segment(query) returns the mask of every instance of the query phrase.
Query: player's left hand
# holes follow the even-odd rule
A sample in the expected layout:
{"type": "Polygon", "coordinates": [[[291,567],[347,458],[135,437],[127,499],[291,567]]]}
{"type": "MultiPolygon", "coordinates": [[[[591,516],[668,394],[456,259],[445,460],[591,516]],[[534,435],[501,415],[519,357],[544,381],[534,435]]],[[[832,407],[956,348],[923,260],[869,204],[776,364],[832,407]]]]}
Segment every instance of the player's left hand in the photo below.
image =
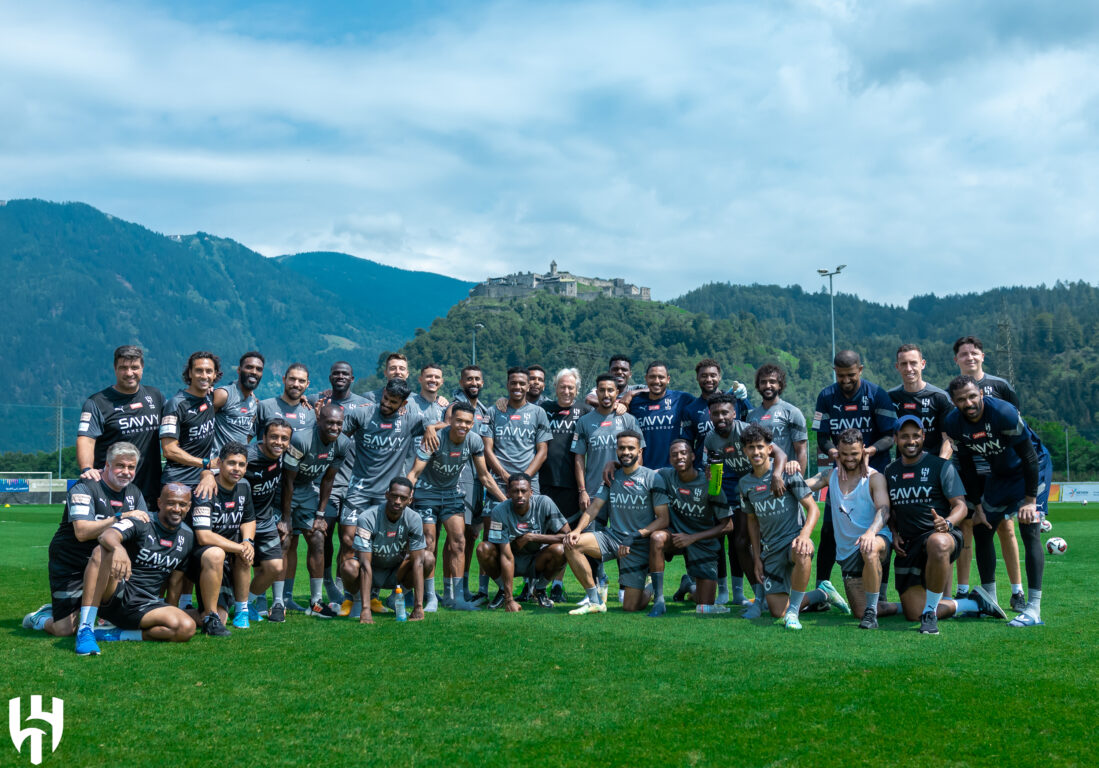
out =
{"type": "Polygon", "coordinates": [[[325,519],[323,516],[315,518],[312,525],[312,530],[317,533],[326,533],[328,527],[325,519]]]}
{"type": "Polygon", "coordinates": [[[124,581],[130,578],[131,572],[131,562],[127,552],[119,546],[114,550],[111,562],[110,575],[113,579],[120,581],[124,581]]]}
{"type": "Polygon", "coordinates": [[[810,538],[800,533],[792,542],[791,547],[796,554],[801,555],[807,555],[811,556],[813,553],[813,544],[810,538]]]}
{"type": "Polygon", "coordinates": [[[513,597],[506,602],[505,607],[505,612],[510,613],[514,613],[522,611],[522,607],[513,597]]]}
{"type": "Polygon", "coordinates": [[[747,388],[743,383],[734,380],[730,388],[729,392],[733,394],[734,398],[738,400],[746,400],[748,396],[747,388]]]}
{"type": "Polygon", "coordinates": [[[139,520],[146,523],[150,522],[150,518],[147,512],[135,509],[124,513],[120,516],[124,519],[129,518],[139,520]]]}
{"type": "Polygon", "coordinates": [[[408,617],[408,621],[422,621],[424,618],[424,613],[423,609],[421,605],[416,605],[413,609],[411,613],[408,617]]]}
{"type": "Polygon", "coordinates": [[[439,446],[439,442],[434,425],[428,425],[425,429],[421,442],[421,446],[425,453],[433,453],[439,446]]]}
{"type": "Polygon", "coordinates": [[[605,464],[602,475],[602,483],[609,489],[613,482],[614,474],[617,468],[617,464],[615,462],[611,461],[605,464]]]}
{"type": "Polygon", "coordinates": [[[857,538],[856,543],[860,551],[864,558],[868,558],[872,556],[877,534],[871,534],[867,532],[857,538]]]}
{"type": "Polygon", "coordinates": [[[941,517],[933,510],[932,511],[933,527],[934,531],[941,533],[945,533],[949,531],[951,527],[951,523],[946,519],[941,517]]]}
{"type": "Polygon", "coordinates": [[[630,551],[630,547],[626,545],[619,545],[617,552],[617,558],[623,558],[629,555],[630,551]]]}
{"type": "Polygon", "coordinates": [[[193,492],[193,496],[198,500],[203,501],[211,499],[216,492],[217,482],[211,472],[203,472],[198,483],[193,492]]]}
{"type": "Polygon", "coordinates": [[[494,404],[495,408],[502,413],[506,410],[508,404],[508,400],[503,397],[499,397],[494,404]]]}
{"type": "Polygon", "coordinates": [[[790,475],[803,472],[800,463],[796,460],[788,460],[785,465],[783,474],[790,475]]]}
{"type": "Polygon", "coordinates": [[[367,606],[366,608],[363,608],[360,617],[360,624],[375,624],[370,610],[367,606]]]}
{"type": "Polygon", "coordinates": [[[438,393],[436,401],[439,405],[444,410],[448,408],[450,404],[449,400],[444,396],[438,393]]]}
{"type": "Polygon", "coordinates": [[[677,550],[684,550],[693,543],[693,538],[691,535],[683,533],[672,533],[670,537],[671,543],[677,550]]]}
{"type": "Polygon", "coordinates": [[[1031,524],[1039,522],[1040,517],[1037,508],[1036,503],[1028,502],[1019,507],[1018,520],[1020,524],[1031,524]]]}
{"type": "Polygon", "coordinates": [[[97,481],[101,479],[101,475],[99,470],[94,468],[89,468],[84,472],[80,474],[80,479],[87,480],[97,481]]]}
{"type": "Polygon", "coordinates": [[[614,411],[617,415],[621,416],[626,414],[628,410],[627,405],[621,402],[616,402],[614,407],[614,411]]]}
{"type": "Polygon", "coordinates": [[[865,451],[859,469],[859,473],[861,477],[868,477],[870,468],[869,462],[871,457],[870,451],[874,449],[870,448],[865,451]]]}

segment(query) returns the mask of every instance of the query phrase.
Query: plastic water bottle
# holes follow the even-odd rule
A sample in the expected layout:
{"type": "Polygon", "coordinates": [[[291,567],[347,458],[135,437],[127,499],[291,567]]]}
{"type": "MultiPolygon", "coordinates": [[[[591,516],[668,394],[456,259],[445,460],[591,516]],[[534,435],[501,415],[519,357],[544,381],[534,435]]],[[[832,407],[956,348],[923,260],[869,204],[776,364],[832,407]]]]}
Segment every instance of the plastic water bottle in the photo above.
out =
{"type": "Polygon", "coordinates": [[[396,615],[396,620],[400,622],[407,620],[407,612],[402,588],[399,584],[396,588],[394,600],[396,615]]]}
{"type": "Polygon", "coordinates": [[[722,491],[724,460],[722,456],[714,456],[710,458],[709,467],[710,471],[708,492],[712,496],[716,496],[722,491]]]}

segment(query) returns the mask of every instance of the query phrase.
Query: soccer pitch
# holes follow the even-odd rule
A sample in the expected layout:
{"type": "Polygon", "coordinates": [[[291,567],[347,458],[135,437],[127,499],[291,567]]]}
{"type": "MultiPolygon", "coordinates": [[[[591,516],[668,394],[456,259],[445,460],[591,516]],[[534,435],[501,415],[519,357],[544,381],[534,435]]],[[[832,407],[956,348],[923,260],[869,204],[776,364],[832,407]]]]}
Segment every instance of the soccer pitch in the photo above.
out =
{"type": "MultiPolygon", "coordinates": [[[[789,632],[770,619],[749,622],[732,616],[698,618],[689,607],[671,603],[664,619],[622,614],[613,600],[606,615],[569,617],[567,605],[546,611],[429,614],[421,623],[398,623],[387,613],[369,627],[348,619],[319,620],[292,613],[284,625],[264,623],[221,640],[198,635],[188,644],[104,643],[102,657],[76,657],[72,641],[22,629],[21,616],[48,601],[47,546],[60,516],[60,506],[0,508],[0,641],[2,698],[23,697],[23,716],[31,694],[64,699],[64,735],[55,754],[45,750],[43,766],[336,765],[718,765],[757,766],[948,765],[1096,765],[1098,750],[1092,741],[1099,710],[1095,620],[1091,613],[1099,530],[1094,513],[1076,504],[1053,505],[1053,532],[1070,544],[1066,556],[1047,556],[1043,605],[1046,627],[1016,630],[990,619],[942,620],[940,636],[921,636],[902,618],[884,618],[876,632],[859,631],[856,618],[832,613],[805,614],[803,632],[789,632]]],[[[0,765],[31,765],[6,737],[0,745],[0,765]]],[[[683,569],[678,558],[666,578],[669,599],[683,569]]],[[[1008,580],[1000,565],[1000,603],[1007,605],[1008,580]]],[[[574,599],[583,593],[571,576],[565,585],[574,599]]],[[[307,584],[302,550],[297,584],[307,584]]]]}

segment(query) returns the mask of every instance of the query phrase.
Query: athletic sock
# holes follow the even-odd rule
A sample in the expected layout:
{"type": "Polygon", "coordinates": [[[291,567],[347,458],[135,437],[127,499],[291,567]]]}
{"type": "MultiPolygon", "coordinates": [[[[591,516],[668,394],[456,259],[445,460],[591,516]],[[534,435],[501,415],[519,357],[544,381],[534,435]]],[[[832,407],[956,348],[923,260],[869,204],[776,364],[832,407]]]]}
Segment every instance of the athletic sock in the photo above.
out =
{"type": "Polygon", "coordinates": [[[942,592],[933,592],[927,589],[926,594],[926,599],[923,613],[931,612],[935,613],[942,598],[942,592]]]}
{"type": "Polygon", "coordinates": [[[1029,589],[1027,595],[1027,604],[1025,612],[1036,618],[1040,618],[1040,605],[1042,594],[1042,590],[1038,589],[1029,589]]]}
{"type": "Polygon", "coordinates": [[[273,604],[284,604],[284,581],[278,580],[272,584],[273,598],[273,604]]]}
{"type": "MultiPolygon", "coordinates": [[[[789,604],[786,611],[787,615],[792,614],[796,616],[799,615],[803,600],[806,596],[806,592],[795,591],[791,591],[789,597],[789,604]]],[[[819,590],[814,590],[814,592],[819,592],[819,590]]]]}
{"type": "Polygon", "coordinates": [[[425,597],[436,596],[436,588],[435,579],[425,577],[424,584],[424,589],[425,597]]]}
{"type": "Polygon", "coordinates": [[[455,593],[460,580],[460,577],[444,577],[444,599],[448,601],[454,601],[456,596],[455,593]]]}
{"type": "Polygon", "coordinates": [[[805,593],[798,593],[800,594],[804,594],[808,601],[808,605],[812,606],[827,602],[827,596],[823,590],[817,588],[805,593]]]}
{"type": "Polygon", "coordinates": [[[98,606],[81,606],[80,611],[80,627],[86,626],[94,629],[98,608],[98,606]]]}
{"type": "Polygon", "coordinates": [[[726,602],[728,601],[729,593],[728,579],[718,579],[718,600],[726,602]]]}
{"type": "Polygon", "coordinates": [[[596,581],[598,585],[606,586],[608,579],[603,563],[601,560],[598,564],[595,575],[596,581]]]}
{"type": "Polygon", "coordinates": [[[876,615],[880,596],[878,593],[869,594],[869,592],[866,596],[866,602],[867,608],[872,609],[876,615]]]}
{"type": "Polygon", "coordinates": [[[552,587],[558,587],[558,586],[563,588],[563,581],[560,579],[554,579],[552,582],[552,587]]]}
{"type": "Polygon", "coordinates": [[[321,602],[323,587],[323,578],[316,578],[310,577],[310,605],[316,604],[321,602]]]}
{"type": "Polygon", "coordinates": [[[993,600],[998,602],[997,592],[996,587],[996,583],[997,582],[993,581],[988,583],[982,583],[981,586],[988,594],[993,600]]]}
{"type": "Polygon", "coordinates": [[[489,578],[487,574],[483,573],[479,575],[479,592],[487,594],[490,582],[489,578]]]}
{"type": "Polygon", "coordinates": [[[962,595],[968,595],[970,588],[968,584],[958,584],[957,589],[957,594],[962,595]]]}
{"type": "Polygon", "coordinates": [[[733,602],[738,604],[742,602],[744,598],[743,585],[743,577],[734,577],[732,587],[733,602]]]}
{"type": "Polygon", "coordinates": [[[1010,588],[1011,586],[1011,591],[1013,595],[1018,594],[1023,594],[1023,587],[1021,583],[1015,584],[1017,583],[1011,583],[1010,588]]]}
{"type": "Polygon", "coordinates": [[[463,591],[463,594],[467,600],[471,593],[469,586],[469,572],[466,570],[461,578],[461,583],[463,591]]]}
{"type": "Polygon", "coordinates": [[[284,580],[284,603],[293,602],[293,591],[294,579],[292,578],[284,580]]]}
{"type": "Polygon", "coordinates": [[[594,605],[598,605],[601,603],[597,587],[585,588],[585,593],[589,600],[590,604],[594,605]]]}
{"type": "MultiPolygon", "coordinates": [[[[492,578],[492,582],[496,584],[497,587],[501,590],[505,589],[504,588],[502,580],[502,577],[492,578]]],[[[486,582],[486,588],[487,586],[487,580],[486,582]]],[[[486,576],[482,578],[487,578],[486,576]]]]}
{"type": "Polygon", "coordinates": [[[178,607],[184,610],[191,607],[193,603],[191,594],[186,594],[181,596],[178,602],[178,607]]]}
{"type": "Polygon", "coordinates": [[[761,603],[765,600],[764,587],[762,583],[752,585],[753,592],[755,599],[761,603]]]}
{"type": "Polygon", "coordinates": [[[655,603],[662,604],[665,602],[664,591],[664,572],[653,572],[649,574],[652,580],[655,603]]]}
{"type": "Polygon", "coordinates": [[[142,641],[143,639],[141,630],[121,630],[119,638],[120,641],[142,641]]]}
{"type": "Polygon", "coordinates": [[[248,605],[246,601],[235,601],[235,610],[237,615],[240,615],[246,611],[247,611],[248,605]]]}
{"type": "Polygon", "coordinates": [[[259,599],[259,598],[263,596],[262,594],[253,593],[249,592],[248,603],[250,605],[255,605],[259,599]]]}
{"type": "Polygon", "coordinates": [[[955,616],[975,616],[979,615],[980,611],[979,607],[976,601],[970,598],[956,598],[954,600],[956,607],[955,612],[955,616]]]}

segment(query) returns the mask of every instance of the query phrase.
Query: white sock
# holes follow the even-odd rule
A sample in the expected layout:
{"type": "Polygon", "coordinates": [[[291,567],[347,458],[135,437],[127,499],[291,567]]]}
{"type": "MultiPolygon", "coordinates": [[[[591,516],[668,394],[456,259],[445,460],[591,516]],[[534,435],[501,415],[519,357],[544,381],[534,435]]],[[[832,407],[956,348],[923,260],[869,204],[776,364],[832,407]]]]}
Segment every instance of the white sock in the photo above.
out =
{"type": "Polygon", "coordinates": [[[94,629],[98,608],[98,606],[81,606],[80,611],[80,622],[79,626],[83,627],[85,626],[94,629]]]}
{"type": "Polygon", "coordinates": [[[976,601],[969,598],[956,598],[954,601],[956,606],[955,611],[955,616],[975,616],[979,615],[980,610],[976,601]]]}
{"type": "Polygon", "coordinates": [[[1040,618],[1040,605],[1042,594],[1042,590],[1038,589],[1030,589],[1028,592],[1028,601],[1025,611],[1036,618],[1040,618]]]}
{"type": "Polygon", "coordinates": [[[277,580],[272,584],[273,598],[273,604],[284,604],[284,592],[285,582],[282,580],[277,580]]]}
{"type": "Polygon", "coordinates": [[[436,587],[435,580],[432,576],[432,578],[425,578],[424,587],[425,597],[436,596],[436,587]]]}
{"type": "Polygon", "coordinates": [[[1012,582],[1011,587],[1012,594],[1023,594],[1023,587],[1021,583],[1017,584],[1013,583],[1012,582]]]}
{"type": "Polygon", "coordinates": [[[970,588],[968,584],[958,584],[957,589],[957,594],[961,595],[965,595],[969,593],[970,588]]]}
{"type": "Polygon", "coordinates": [[[237,615],[239,615],[246,611],[248,606],[246,601],[235,601],[235,608],[237,615]]]}
{"type": "Polygon", "coordinates": [[[323,589],[323,578],[314,578],[310,577],[310,605],[322,602],[321,601],[323,589]]]}
{"type": "Polygon", "coordinates": [[[866,601],[867,607],[872,609],[876,614],[880,596],[878,592],[874,592],[874,593],[866,595],[866,601]]]}
{"type": "Polygon", "coordinates": [[[938,604],[942,598],[942,592],[933,592],[927,589],[926,594],[926,601],[923,613],[932,612],[936,612],[938,604]]]}
{"type": "Polygon", "coordinates": [[[181,609],[186,609],[192,607],[193,602],[192,598],[192,594],[186,594],[181,596],[178,602],[178,607],[181,609]]]}
{"type": "Polygon", "coordinates": [[[259,599],[259,598],[263,596],[262,594],[253,593],[249,592],[248,601],[249,605],[254,605],[259,599]]]}

